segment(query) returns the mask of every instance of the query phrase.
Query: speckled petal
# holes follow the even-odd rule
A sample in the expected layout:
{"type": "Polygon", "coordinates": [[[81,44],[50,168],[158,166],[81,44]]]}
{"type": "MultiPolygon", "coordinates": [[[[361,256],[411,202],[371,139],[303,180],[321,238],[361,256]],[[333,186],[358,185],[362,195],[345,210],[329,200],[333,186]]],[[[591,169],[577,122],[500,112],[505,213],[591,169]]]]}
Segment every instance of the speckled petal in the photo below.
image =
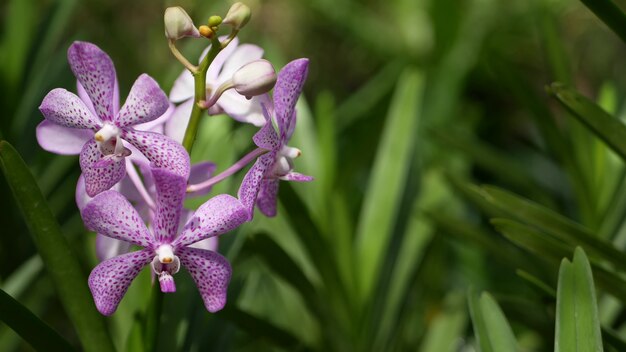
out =
{"type": "Polygon", "coordinates": [[[153,168],[152,173],[156,187],[156,214],[152,226],[157,242],[171,242],[177,234],[178,226],[186,190],[187,179],[166,169],[160,168],[153,168]]]}
{"type": "Polygon", "coordinates": [[[36,128],[36,135],[39,145],[45,150],[54,153],[64,155],[76,155],[80,153],[84,144],[92,138],[94,134],[91,130],[72,128],[61,126],[44,119],[36,128]]]}
{"type": "Polygon", "coordinates": [[[313,181],[314,177],[295,172],[290,172],[280,177],[281,180],[297,182],[308,182],[313,181]]]}
{"type": "MultiPolygon", "coordinates": [[[[191,166],[191,169],[188,184],[198,184],[203,182],[207,180],[212,176],[216,169],[216,164],[209,162],[201,162],[191,166]]],[[[208,194],[212,188],[209,187],[200,191],[187,193],[187,197],[196,197],[208,194]]]]}
{"type": "Polygon", "coordinates": [[[88,283],[98,311],[104,315],[109,315],[113,314],[129,287],[132,281],[142,269],[146,265],[153,259],[155,253],[151,250],[146,249],[129,253],[104,261],[94,268],[89,276],[88,283]]]}
{"type": "Polygon", "coordinates": [[[260,211],[265,215],[269,217],[274,217],[277,212],[277,197],[279,185],[280,180],[276,179],[264,179],[261,184],[257,200],[257,205],[260,211]]]}
{"type": "Polygon", "coordinates": [[[211,237],[192,244],[187,247],[202,249],[216,252],[218,251],[219,243],[219,237],[211,237]]]}
{"type": "Polygon", "coordinates": [[[171,116],[165,124],[164,131],[165,135],[171,138],[177,142],[182,143],[184,136],[185,132],[187,128],[194,103],[193,100],[189,100],[177,106],[171,116]]]}
{"type": "Polygon", "coordinates": [[[226,90],[218,100],[216,104],[229,116],[238,121],[251,124],[258,127],[265,125],[265,119],[261,107],[262,96],[256,96],[249,100],[245,97],[233,90],[226,90]]]}
{"type": "Polygon", "coordinates": [[[167,110],[169,106],[169,100],[156,81],[151,77],[146,74],[142,74],[137,79],[133,85],[124,105],[120,110],[115,120],[116,126],[123,127],[149,122],[156,119],[164,114],[167,110]]]}
{"type": "Polygon", "coordinates": [[[79,158],[79,163],[85,179],[86,189],[87,194],[92,197],[101,192],[109,189],[124,178],[126,170],[124,159],[116,160],[110,159],[106,166],[102,165],[103,155],[99,149],[93,138],[84,145],[79,158]],[[96,165],[101,167],[95,167],[96,165]]]}
{"type": "Polygon", "coordinates": [[[295,105],[301,93],[308,71],[308,59],[298,59],[292,61],[282,68],[278,74],[277,81],[274,90],[274,106],[277,122],[280,132],[280,137],[283,142],[286,140],[288,131],[290,128],[291,120],[294,116],[295,105]]]}
{"type": "Polygon", "coordinates": [[[269,150],[277,150],[281,147],[281,142],[277,134],[273,125],[268,111],[264,109],[265,120],[266,122],[262,128],[253,136],[253,140],[256,145],[261,148],[269,150]]]}
{"type": "Polygon", "coordinates": [[[154,120],[150,121],[150,122],[138,124],[133,126],[133,129],[140,131],[148,131],[157,133],[162,134],[164,133],[164,127],[166,122],[170,119],[174,112],[176,107],[173,103],[169,103],[168,109],[160,116],[154,120]]]}
{"type": "Polygon", "coordinates": [[[96,238],[96,256],[100,261],[104,261],[110,259],[119,255],[127,253],[131,251],[132,244],[128,242],[116,239],[111,238],[97,233],[96,238]]]}
{"type": "Polygon", "coordinates": [[[41,112],[47,120],[62,126],[74,128],[95,130],[99,128],[101,124],[100,120],[89,111],[89,109],[81,99],[73,93],[61,88],[56,88],[49,92],[44,98],[39,108],[41,112]]]}
{"type": "Polygon", "coordinates": [[[246,221],[248,216],[247,212],[238,199],[226,194],[221,194],[210,199],[198,208],[192,217],[183,228],[181,235],[172,243],[177,249],[200,241],[207,238],[220,235],[235,229],[246,221]]]}
{"type": "Polygon", "coordinates": [[[68,50],[68,60],[71,68],[77,79],[84,88],[93,104],[98,117],[103,121],[111,121],[115,113],[114,108],[116,77],[115,69],[113,63],[108,55],[98,47],[91,43],[77,41],[72,44],[68,50]]]}
{"type": "Polygon", "coordinates": [[[81,214],[85,225],[90,230],[109,237],[122,240],[144,247],[150,247],[154,242],[149,232],[140,216],[130,203],[117,191],[110,190],[101,193],[86,205],[81,214]]]}
{"type": "Polygon", "coordinates": [[[179,256],[181,263],[188,271],[194,280],[197,286],[206,308],[210,312],[216,312],[220,310],[225,306],[227,298],[227,289],[230,281],[232,270],[230,265],[224,257],[217,253],[210,251],[194,248],[184,247],[177,250],[177,255],[179,256]]]}
{"type": "Polygon", "coordinates": [[[248,213],[248,221],[252,220],[254,213],[254,208],[261,184],[261,182],[267,170],[271,169],[275,161],[276,156],[276,152],[272,151],[259,157],[255,163],[250,169],[244,177],[237,196],[248,213]]]}
{"type": "Polygon", "coordinates": [[[136,147],[153,165],[153,167],[164,168],[174,172],[187,180],[190,170],[190,165],[189,156],[182,145],[163,135],[155,133],[142,131],[137,131],[127,128],[122,131],[122,138],[136,147]]]}

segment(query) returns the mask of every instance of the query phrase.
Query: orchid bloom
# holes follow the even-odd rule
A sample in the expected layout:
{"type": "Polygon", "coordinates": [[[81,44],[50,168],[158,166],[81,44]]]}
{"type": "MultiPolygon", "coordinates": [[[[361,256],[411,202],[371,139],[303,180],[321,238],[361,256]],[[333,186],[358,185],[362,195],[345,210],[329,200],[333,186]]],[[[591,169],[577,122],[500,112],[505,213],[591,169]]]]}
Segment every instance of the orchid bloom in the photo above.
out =
{"type": "Polygon", "coordinates": [[[313,180],[311,176],[304,175],[293,171],[294,165],[293,160],[301,154],[300,150],[287,145],[295,129],[296,121],[296,115],[295,106],[307,76],[308,70],[308,59],[297,59],[289,63],[279,72],[273,95],[273,107],[264,105],[264,113],[267,123],[254,135],[253,140],[258,147],[267,150],[266,154],[261,155],[245,176],[239,191],[239,198],[249,212],[249,217],[252,218],[255,202],[264,215],[271,217],[276,215],[277,194],[280,180],[306,182],[313,180]],[[278,126],[277,134],[272,122],[274,118],[278,126]]]}
{"type": "Polygon", "coordinates": [[[77,150],[77,146],[82,142],[79,161],[85,180],[86,192],[91,197],[110,188],[121,180],[126,174],[125,158],[131,154],[131,150],[124,146],[123,140],[127,141],[143,154],[154,166],[168,169],[187,179],[189,170],[189,156],[181,145],[161,134],[136,130],[131,127],[152,121],[163,115],[170,105],[168,99],[157,83],[148,75],[142,74],[135,82],[124,105],[119,109],[119,95],[115,69],[110,57],[94,44],[83,42],[74,42],[68,50],[68,60],[71,68],[79,83],[79,95],[87,96],[92,104],[91,108],[78,96],[64,89],[59,88],[51,90],[42,101],[40,110],[46,119],[37,127],[37,137],[40,144],[44,149],[61,154],[74,154],[77,150]]]}
{"type": "MultiPolygon", "coordinates": [[[[264,52],[260,47],[250,44],[243,44],[239,45],[236,37],[232,42],[217,55],[207,71],[206,86],[208,97],[225,82],[231,79],[237,70],[243,66],[262,57],[264,52]]],[[[171,119],[166,124],[166,133],[179,142],[182,141],[193,108],[194,88],[193,76],[188,70],[184,70],[174,83],[170,95],[170,100],[175,103],[180,103],[171,119]]],[[[249,100],[232,89],[224,92],[213,106],[208,111],[210,115],[225,113],[238,121],[250,123],[256,126],[262,126],[265,122],[259,102],[262,97],[253,97],[249,100]]],[[[201,56],[201,61],[208,51],[208,47],[201,56]]]]}
{"type": "Polygon", "coordinates": [[[96,196],[83,210],[82,217],[87,228],[103,235],[128,242],[144,248],[139,250],[121,255],[102,262],[92,270],[88,282],[97,308],[103,315],[113,314],[131,283],[145,265],[149,264],[156,275],[162,292],[175,292],[176,288],[173,276],[179,271],[181,264],[188,270],[199,290],[207,311],[214,312],[222,309],[226,302],[226,293],[231,274],[231,267],[224,257],[215,252],[191,247],[191,245],[205,239],[223,234],[236,228],[247,220],[247,211],[237,199],[229,195],[224,194],[213,197],[199,207],[187,222],[178,236],[177,235],[187,180],[179,175],[163,168],[154,168],[152,172],[157,190],[157,205],[155,218],[149,231],[140,216],[127,199],[114,190],[105,191],[96,196]]]}

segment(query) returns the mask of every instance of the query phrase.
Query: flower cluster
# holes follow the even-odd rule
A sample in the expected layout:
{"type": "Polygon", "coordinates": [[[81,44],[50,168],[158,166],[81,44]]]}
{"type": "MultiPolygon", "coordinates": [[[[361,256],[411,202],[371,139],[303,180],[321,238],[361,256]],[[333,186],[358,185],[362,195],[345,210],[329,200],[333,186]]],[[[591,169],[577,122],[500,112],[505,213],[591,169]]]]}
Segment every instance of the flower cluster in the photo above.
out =
{"type": "Polygon", "coordinates": [[[139,76],[121,108],[115,68],[109,56],[94,44],[76,41],[68,48],[68,62],[77,80],[76,94],[60,88],[49,91],[39,107],[45,119],[37,128],[37,140],[44,150],[65,155],[78,154],[82,173],[76,187],[76,200],[86,227],[97,233],[96,250],[102,262],[94,268],[89,277],[89,284],[97,309],[105,316],[114,312],[134,278],[148,264],[158,281],[162,292],[175,292],[174,276],[182,265],[192,276],[208,311],[215,312],[223,308],[232,267],[217,251],[216,238],[251,220],[256,206],[267,216],[276,216],[276,198],[279,180],[310,181],[312,177],[293,172],[294,158],[300,155],[300,150],[286,145],[295,129],[296,113],[295,106],[308,72],[308,59],[298,59],[289,63],[277,74],[269,62],[262,59],[263,50],[255,45],[238,43],[236,35],[250,18],[250,10],[243,4],[235,3],[223,21],[218,15],[209,18],[208,24],[197,28],[181,7],[170,8],[165,11],[165,31],[172,53],[186,68],[175,82],[168,98],[154,79],[145,74],[139,76]],[[225,114],[234,119],[260,128],[253,138],[255,149],[218,175],[214,175],[216,166],[208,161],[191,166],[189,154],[195,136],[194,121],[203,116],[225,114]],[[183,208],[185,197],[207,195],[213,185],[236,173],[254,160],[257,160],[244,177],[237,198],[227,194],[215,195],[194,211],[183,208]],[[191,64],[176,50],[175,41],[185,37],[209,39],[211,44],[203,53],[197,66],[191,64]],[[231,25],[231,35],[217,37],[220,25],[231,25]],[[131,251],[133,244],[142,249],[131,251]],[[268,92],[274,87],[273,98],[268,92]]]}

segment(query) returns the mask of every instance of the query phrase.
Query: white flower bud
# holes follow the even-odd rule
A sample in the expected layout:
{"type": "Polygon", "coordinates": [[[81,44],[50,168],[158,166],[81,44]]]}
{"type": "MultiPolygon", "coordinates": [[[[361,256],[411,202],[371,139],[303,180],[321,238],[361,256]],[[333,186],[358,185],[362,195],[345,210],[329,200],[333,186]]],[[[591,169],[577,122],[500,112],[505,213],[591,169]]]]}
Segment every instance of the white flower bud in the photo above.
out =
{"type": "Polygon", "coordinates": [[[164,15],[165,33],[166,37],[171,40],[177,40],[186,36],[199,37],[200,35],[198,30],[193,23],[192,19],[190,17],[182,7],[177,6],[167,8],[164,15]]]}
{"type": "Polygon", "coordinates": [[[249,7],[244,4],[240,2],[235,2],[230,8],[226,16],[222,22],[223,23],[231,25],[235,30],[239,30],[246,25],[249,20],[251,16],[251,11],[249,7]]]}
{"type": "Polygon", "coordinates": [[[233,88],[240,94],[249,97],[260,95],[266,93],[274,87],[277,77],[274,69],[270,62],[264,59],[260,59],[251,62],[243,66],[233,74],[232,79],[233,88]]]}

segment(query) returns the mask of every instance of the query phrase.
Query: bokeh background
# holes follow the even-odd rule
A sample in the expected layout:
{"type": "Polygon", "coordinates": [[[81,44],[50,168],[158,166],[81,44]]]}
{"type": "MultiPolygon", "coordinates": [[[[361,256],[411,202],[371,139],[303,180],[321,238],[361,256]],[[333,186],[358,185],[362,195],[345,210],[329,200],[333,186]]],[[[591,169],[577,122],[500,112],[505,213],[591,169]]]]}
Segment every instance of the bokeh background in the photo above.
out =
{"type": "MultiPolygon", "coordinates": [[[[468,307],[468,289],[490,292],[503,311],[522,351],[550,351],[554,346],[555,296],[559,259],[541,249],[533,251],[489,220],[494,217],[515,217],[515,207],[495,209],[487,183],[505,189],[568,218],[603,241],[611,242],[621,251],[626,244],[624,163],[595,135],[574,119],[545,88],[556,80],[571,86],[618,118],[623,118],[626,68],[624,43],[581,2],[573,0],[250,0],[253,17],[240,35],[240,41],[260,45],[277,69],[293,58],[310,57],[309,77],[298,110],[298,126],[292,144],[303,151],[295,170],[317,177],[313,184],[281,185],[279,216],[270,220],[257,213],[254,221],[220,239],[220,251],[231,260],[234,272],[227,309],[216,314],[207,313],[188,274],[177,274],[178,292],[165,297],[156,350],[214,351],[313,350],[352,351],[472,351],[478,347],[468,307]]],[[[109,54],[115,63],[123,98],[138,75],[147,72],[168,92],[182,68],[169,51],[163,33],[163,10],[169,6],[183,6],[199,26],[212,14],[225,15],[230,1],[74,0],[8,0],[0,3],[0,136],[14,145],[28,164],[87,274],[96,263],[93,234],[85,231],[73,198],[79,170],[77,157],[53,155],[42,150],[35,140],[35,126],[43,119],[37,107],[48,91],[59,86],[74,91],[75,80],[67,64],[66,51],[72,40],[92,41],[109,54]]],[[[4,178],[0,177],[0,287],[78,347],[78,337],[64,312],[4,178]]],[[[215,161],[220,171],[249,150],[255,129],[221,116],[204,118],[192,159],[215,161]]],[[[142,337],[151,291],[149,271],[144,270],[127,294],[116,314],[107,320],[117,349],[132,351],[151,349],[142,337]]],[[[625,318],[621,300],[601,289],[597,294],[602,326],[611,329],[616,340],[605,346],[619,350],[625,318]]],[[[31,346],[0,322],[0,351],[31,350],[31,346]]],[[[198,40],[182,40],[179,48],[193,61],[207,44],[198,40]]],[[[211,192],[236,194],[243,172],[211,192]]],[[[197,207],[206,197],[188,204],[197,207]]]]}

